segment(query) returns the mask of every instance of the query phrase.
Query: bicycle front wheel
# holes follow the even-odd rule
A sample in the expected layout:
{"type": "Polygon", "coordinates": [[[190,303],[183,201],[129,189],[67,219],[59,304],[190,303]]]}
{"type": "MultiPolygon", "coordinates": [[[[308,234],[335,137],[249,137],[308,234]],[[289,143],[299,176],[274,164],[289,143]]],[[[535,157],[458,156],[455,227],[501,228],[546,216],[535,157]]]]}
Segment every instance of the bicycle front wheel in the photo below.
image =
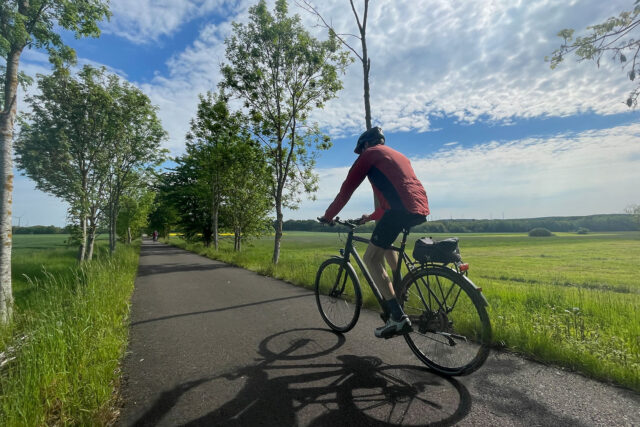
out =
{"type": "Polygon", "coordinates": [[[321,265],[316,275],[315,288],[316,301],[320,313],[323,319],[332,330],[339,332],[347,332],[354,327],[358,319],[362,303],[362,298],[358,280],[350,264],[339,258],[331,258],[321,265]]]}
{"type": "Polygon", "coordinates": [[[466,375],[478,369],[488,357],[491,338],[491,328],[485,301],[478,290],[464,277],[452,270],[442,267],[422,269],[406,277],[404,282],[403,309],[412,322],[413,332],[404,335],[409,346],[417,357],[428,366],[438,372],[447,375],[466,375]]]}

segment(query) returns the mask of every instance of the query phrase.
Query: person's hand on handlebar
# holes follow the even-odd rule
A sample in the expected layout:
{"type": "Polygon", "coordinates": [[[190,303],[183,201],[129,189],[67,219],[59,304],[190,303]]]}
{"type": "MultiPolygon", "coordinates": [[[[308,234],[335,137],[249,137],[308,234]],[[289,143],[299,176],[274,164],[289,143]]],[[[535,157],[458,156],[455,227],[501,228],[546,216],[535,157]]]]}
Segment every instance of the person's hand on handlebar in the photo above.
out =
{"type": "Polygon", "coordinates": [[[317,217],[317,220],[321,223],[333,226],[335,225],[335,221],[332,219],[328,219],[323,216],[321,217],[317,217]]]}
{"type": "Polygon", "coordinates": [[[364,224],[369,221],[371,220],[370,217],[370,215],[364,214],[357,220],[357,224],[360,225],[364,224]]]}

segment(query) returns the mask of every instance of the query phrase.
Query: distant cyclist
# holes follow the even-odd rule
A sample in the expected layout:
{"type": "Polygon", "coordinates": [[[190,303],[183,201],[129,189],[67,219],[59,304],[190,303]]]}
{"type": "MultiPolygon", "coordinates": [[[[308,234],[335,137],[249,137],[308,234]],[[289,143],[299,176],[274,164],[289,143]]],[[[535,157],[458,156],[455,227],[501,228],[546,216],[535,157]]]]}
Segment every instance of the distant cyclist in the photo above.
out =
{"type": "Polygon", "coordinates": [[[156,231],[154,230],[152,234],[153,241],[156,242],[158,239],[158,231],[156,231]]]}
{"type": "MultiPolygon", "coordinates": [[[[411,322],[405,314],[395,296],[394,290],[384,265],[385,250],[391,246],[402,230],[425,222],[429,212],[428,201],[425,189],[417,178],[409,160],[402,154],[384,145],[385,137],[380,127],[374,127],[361,134],[354,151],[359,156],[352,166],[335,199],[319,220],[326,223],[332,223],[334,218],[341,210],[364,179],[368,177],[374,192],[380,202],[380,206],[370,215],[363,215],[360,220],[362,223],[372,220],[378,220],[371,238],[371,242],[364,255],[364,260],[373,279],[385,299],[384,311],[389,315],[385,325],[375,330],[375,337],[384,337],[395,334],[407,332],[411,329],[411,322]]],[[[386,258],[394,272],[398,262],[396,252],[394,256],[386,258]]]]}

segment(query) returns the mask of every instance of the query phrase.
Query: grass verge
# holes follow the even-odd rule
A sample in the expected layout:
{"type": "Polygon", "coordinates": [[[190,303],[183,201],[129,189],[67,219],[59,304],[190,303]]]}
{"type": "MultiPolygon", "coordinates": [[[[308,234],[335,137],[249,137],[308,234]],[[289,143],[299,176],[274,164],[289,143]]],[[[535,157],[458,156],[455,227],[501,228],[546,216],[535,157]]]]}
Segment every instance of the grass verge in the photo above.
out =
{"type": "Polygon", "coordinates": [[[62,268],[66,258],[73,266],[73,258],[63,254],[57,262],[62,274],[46,272],[19,285],[17,291],[23,293],[17,300],[14,322],[0,332],[0,347],[3,351],[0,373],[0,425],[103,425],[111,423],[117,414],[113,410],[119,375],[119,365],[127,344],[129,302],[137,269],[139,248],[121,246],[113,257],[104,256],[81,267],[62,268]]]}
{"type": "MultiPolygon", "coordinates": [[[[640,392],[640,283],[631,271],[640,257],[639,233],[619,233],[579,235],[559,232],[555,238],[537,240],[522,234],[482,234],[461,236],[461,248],[464,259],[471,264],[470,278],[481,287],[490,304],[489,311],[493,327],[495,344],[544,362],[552,362],[601,380],[614,382],[640,392]]],[[[198,243],[189,243],[174,237],[169,243],[200,254],[309,288],[313,286],[318,265],[345,244],[335,233],[290,232],[282,241],[280,263],[275,267],[271,262],[273,240],[269,238],[259,240],[239,253],[233,251],[229,243],[223,242],[217,252],[198,243]]],[[[362,289],[365,307],[377,308],[376,302],[366,284],[362,289]]],[[[411,238],[408,249],[414,247],[411,238]]]]}

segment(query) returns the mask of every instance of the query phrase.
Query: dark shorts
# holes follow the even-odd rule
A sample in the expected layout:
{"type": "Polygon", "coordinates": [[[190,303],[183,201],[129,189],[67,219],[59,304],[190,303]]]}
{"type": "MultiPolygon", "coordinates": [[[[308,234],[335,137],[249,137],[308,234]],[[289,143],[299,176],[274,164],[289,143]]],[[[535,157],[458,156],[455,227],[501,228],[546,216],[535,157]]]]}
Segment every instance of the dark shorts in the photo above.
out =
{"type": "Polygon", "coordinates": [[[408,229],[426,221],[426,216],[412,213],[402,210],[393,210],[386,210],[382,217],[377,223],[371,238],[371,243],[379,247],[387,249],[391,246],[403,229],[408,229]]]}

